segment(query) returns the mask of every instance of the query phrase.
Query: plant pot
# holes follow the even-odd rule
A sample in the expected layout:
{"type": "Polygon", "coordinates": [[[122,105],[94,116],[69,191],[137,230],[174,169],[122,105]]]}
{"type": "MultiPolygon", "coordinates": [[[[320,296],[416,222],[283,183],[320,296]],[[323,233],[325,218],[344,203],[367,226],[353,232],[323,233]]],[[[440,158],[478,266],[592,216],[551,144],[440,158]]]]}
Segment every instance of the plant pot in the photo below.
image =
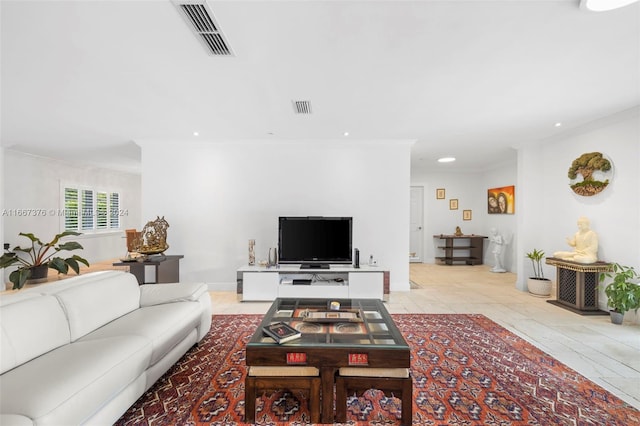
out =
{"type": "Polygon", "coordinates": [[[622,313],[615,311],[610,310],[610,318],[612,323],[614,324],[621,325],[623,322],[624,317],[624,313],[622,313]]]}
{"type": "Polygon", "coordinates": [[[527,282],[528,290],[532,295],[540,297],[547,297],[551,295],[552,285],[552,280],[545,278],[534,278],[530,277],[527,282]]]}
{"type": "Polygon", "coordinates": [[[41,265],[34,267],[30,268],[31,273],[25,284],[36,284],[44,282],[47,280],[48,272],[49,268],[47,263],[43,265],[41,265]]]}

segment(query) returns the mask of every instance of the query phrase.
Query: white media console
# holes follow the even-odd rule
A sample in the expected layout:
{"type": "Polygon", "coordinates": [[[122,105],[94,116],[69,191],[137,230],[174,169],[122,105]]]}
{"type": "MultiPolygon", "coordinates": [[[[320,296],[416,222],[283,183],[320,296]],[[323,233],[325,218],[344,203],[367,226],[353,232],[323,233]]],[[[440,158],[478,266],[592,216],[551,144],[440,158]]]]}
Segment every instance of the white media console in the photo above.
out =
{"type": "Polygon", "coordinates": [[[245,301],[273,301],[276,297],[287,298],[334,298],[338,299],[361,298],[374,298],[382,300],[388,300],[389,292],[389,271],[385,270],[379,266],[370,266],[362,265],[359,269],[349,265],[331,265],[330,269],[300,269],[300,265],[291,264],[268,268],[261,266],[243,266],[237,270],[237,293],[240,300],[245,301]]]}

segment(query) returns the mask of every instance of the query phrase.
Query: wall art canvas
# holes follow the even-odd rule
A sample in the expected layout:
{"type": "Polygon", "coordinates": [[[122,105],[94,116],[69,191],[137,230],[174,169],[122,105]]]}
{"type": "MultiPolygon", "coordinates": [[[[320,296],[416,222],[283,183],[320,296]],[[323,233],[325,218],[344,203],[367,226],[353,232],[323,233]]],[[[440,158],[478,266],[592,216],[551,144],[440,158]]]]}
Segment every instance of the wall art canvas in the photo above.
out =
{"type": "Polygon", "coordinates": [[[515,186],[506,186],[504,187],[492,188],[488,190],[488,214],[514,214],[515,210],[515,186]]]}

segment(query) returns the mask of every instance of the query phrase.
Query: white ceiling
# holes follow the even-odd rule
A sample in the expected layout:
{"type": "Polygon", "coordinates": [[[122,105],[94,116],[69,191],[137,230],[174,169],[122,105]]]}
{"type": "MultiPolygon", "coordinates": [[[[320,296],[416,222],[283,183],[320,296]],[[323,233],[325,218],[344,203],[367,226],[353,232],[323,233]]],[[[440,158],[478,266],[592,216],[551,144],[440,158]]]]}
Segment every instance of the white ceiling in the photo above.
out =
{"type": "Polygon", "coordinates": [[[416,140],[412,153],[412,167],[481,170],[513,157],[513,147],[553,136],[602,117],[640,105],[640,5],[636,3],[617,10],[597,13],[580,9],[578,0],[358,1],[209,1],[209,6],[236,56],[211,57],[192,33],[173,2],[166,0],[126,1],[1,1],[1,145],[38,154],[96,163],[122,170],[139,171],[140,153],[134,141],[260,139],[271,140],[342,139],[355,140],[388,139],[416,140]],[[293,113],[292,100],[310,100],[314,113],[305,117],[293,113]],[[455,164],[439,165],[434,159],[449,154],[459,158],[455,164]]]}

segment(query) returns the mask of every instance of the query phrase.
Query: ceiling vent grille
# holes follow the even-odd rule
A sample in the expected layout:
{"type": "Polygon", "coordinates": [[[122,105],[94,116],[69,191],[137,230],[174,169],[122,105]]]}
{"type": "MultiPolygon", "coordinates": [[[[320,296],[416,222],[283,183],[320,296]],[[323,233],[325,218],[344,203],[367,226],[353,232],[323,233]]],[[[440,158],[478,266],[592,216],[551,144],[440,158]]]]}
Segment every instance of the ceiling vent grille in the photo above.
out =
{"type": "Polygon", "coordinates": [[[312,112],[311,105],[310,101],[295,101],[295,100],[291,102],[293,102],[294,110],[296,114],[311,114],[312,112]]]}
{"type": "Polygon", "coordinates": [[[210,53],[216,56],[235,56],[229,45],[216,22],[208,6],[205,1],[195,2],[180,1],[175,3],[181,11],[184,17],[192,30],[205,46],[210,53]]]}

